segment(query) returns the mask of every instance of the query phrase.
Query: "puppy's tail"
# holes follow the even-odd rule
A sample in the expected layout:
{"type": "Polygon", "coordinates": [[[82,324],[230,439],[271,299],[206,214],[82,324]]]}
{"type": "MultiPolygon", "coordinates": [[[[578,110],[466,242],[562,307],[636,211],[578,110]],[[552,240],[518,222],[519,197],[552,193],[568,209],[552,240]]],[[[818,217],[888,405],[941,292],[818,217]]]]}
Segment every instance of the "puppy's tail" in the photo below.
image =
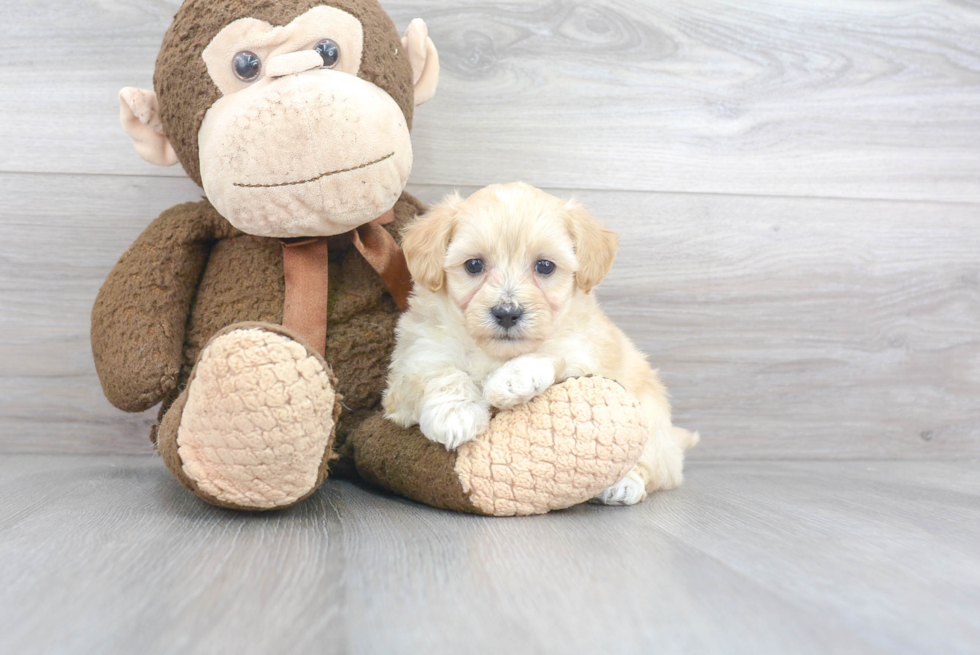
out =
{"type": "Polygon", "coordinates": [[[672,426],[672,435],[676,442],[685,450],[692,448],[698,444],[700,440],[699,433],[689,431],[683,428],[672,426]]]}

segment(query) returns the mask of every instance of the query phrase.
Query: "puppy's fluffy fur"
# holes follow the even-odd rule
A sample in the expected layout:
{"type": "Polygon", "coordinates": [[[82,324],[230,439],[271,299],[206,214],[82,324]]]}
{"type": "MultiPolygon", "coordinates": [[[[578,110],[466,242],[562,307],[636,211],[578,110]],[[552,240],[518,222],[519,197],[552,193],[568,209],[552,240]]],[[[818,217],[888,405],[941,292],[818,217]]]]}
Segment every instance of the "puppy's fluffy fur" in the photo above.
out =
{"type": "Polygon", "coordinates": [[[479,435],[489,424],[491,407],[506,409],[527,401],[564,378],[593,374],[616,380],[637,397],[648,418],[649,437],[641,459],[628,476],[596,497],[606,504],[634,504],[654,490],[674,488],[682,482],[683,450],[696,444],[698,436],[672,426],[665,389],[644,356],[600,310],[592,290],[610,271],[617,249],[617,238],[576,202],[565,202],[523,183],[489,186],[465,200],[455,193],[410,226],[404,233],[403,246],[416,284],[407,312],[401,317],[383,405],[388,418],[405,427],[417,424],[428,438],[453,449],[479,435]]]}

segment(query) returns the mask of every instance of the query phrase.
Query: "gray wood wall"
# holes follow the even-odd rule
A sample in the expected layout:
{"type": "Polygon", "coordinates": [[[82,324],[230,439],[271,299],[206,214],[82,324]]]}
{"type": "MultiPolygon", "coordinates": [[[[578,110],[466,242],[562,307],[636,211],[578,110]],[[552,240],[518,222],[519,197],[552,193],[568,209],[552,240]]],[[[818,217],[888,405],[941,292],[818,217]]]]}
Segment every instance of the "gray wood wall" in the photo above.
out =
{"type": "MultiPolygon", "coordinates": [[[[451,189],[521,179],[564,196],[575,195],[623,236],[620,259],[599,292],[609,313],[653,357],[672,392],[678,423],[701,430],[704,441],[692,458],[945,459],[980,456],[980,5],[975,0],[688,0],[684,2],[545,0],[494,2],[388,0],[385,5],[401,30],[417,15],[426,19],[444,65],[438,96],[417,112],[411,191],[430,203],[451,189]]],[[[178,169],[157,169],[139,160],[118,125],[117,90],[125,85],[149,87],[157,48],[179,0],[63,0],[8,4],[0,31],[0,452],[144,453],[152,414],[130,416],[114,410],[101,395],[88,347],[88,312],[100,283],[122,251],[162,209],[202,194],[178,169]]]]}

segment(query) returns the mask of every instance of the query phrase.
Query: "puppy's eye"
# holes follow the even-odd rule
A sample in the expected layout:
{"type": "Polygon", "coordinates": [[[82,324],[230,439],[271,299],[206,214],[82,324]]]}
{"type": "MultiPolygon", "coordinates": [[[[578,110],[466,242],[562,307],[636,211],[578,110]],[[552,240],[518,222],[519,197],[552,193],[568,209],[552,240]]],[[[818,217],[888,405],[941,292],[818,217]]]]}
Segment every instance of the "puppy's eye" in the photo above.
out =
{"type": "Polygon", "coordinates": [[[323,39],[314,46],[314,50],[320,55],[323,61],[323,67],[328,68],[332,68],[337,64],[340,55],[339,46],[336,42],[330,39],[323,39]]]}
{"type": "Polygon", "coordinates": [[[472,259],[465,262],[464,267],[467,272],[472,275],[477,275],[481,273],[485,270],[485,266],[484,262],[480,259],[472,259]]]}
{"type": "Polygon", "coordinates": [[[535,265],[535,272],[543,276],[548,276],[552,274],[556,270],[556,266],[553,262],[546,260],[539,260],[535,265]]]}
{"type": "Polygon", "coordinates": [[[255,53],[248,51],[241,51],[234,56],[232,65],[235,75],[241,80],[245,82],[252,82],[258,78],[262,68],[262,64],[260,59],[255,53]]]}

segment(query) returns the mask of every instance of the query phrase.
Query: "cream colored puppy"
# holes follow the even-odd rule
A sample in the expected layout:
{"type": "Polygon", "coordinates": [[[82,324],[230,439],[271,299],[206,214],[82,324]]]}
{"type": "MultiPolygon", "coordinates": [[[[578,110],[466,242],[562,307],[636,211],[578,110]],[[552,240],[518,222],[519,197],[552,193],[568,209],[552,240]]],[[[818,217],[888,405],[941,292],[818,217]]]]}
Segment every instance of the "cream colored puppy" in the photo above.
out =
{"type": "Polygon", "coordinates": [[[524,183],[489,186],[464,200],[456,193],[408,227],[402,243],[415,284],[408,311],[401,317],[383,405],[388,418],[405,427],[417,424],[427,437],[452,449],[480,435],[489,425],[491,408],[505,409],[526,402],[564,378],[594,374],[616,380],[637,397],[648,418],[649,438],[639,462],[626,478],[601,493],[596,500],[608,504],[635,504],[653,490],[674,488],[682,482],[683,450],[695,444],[698,436],[672,427],[665,389],[643,355],[601,311],[592,290],[610,271],[617,249],[617,235],[605,229],[577,202],[564,202],[524,183]]]}

